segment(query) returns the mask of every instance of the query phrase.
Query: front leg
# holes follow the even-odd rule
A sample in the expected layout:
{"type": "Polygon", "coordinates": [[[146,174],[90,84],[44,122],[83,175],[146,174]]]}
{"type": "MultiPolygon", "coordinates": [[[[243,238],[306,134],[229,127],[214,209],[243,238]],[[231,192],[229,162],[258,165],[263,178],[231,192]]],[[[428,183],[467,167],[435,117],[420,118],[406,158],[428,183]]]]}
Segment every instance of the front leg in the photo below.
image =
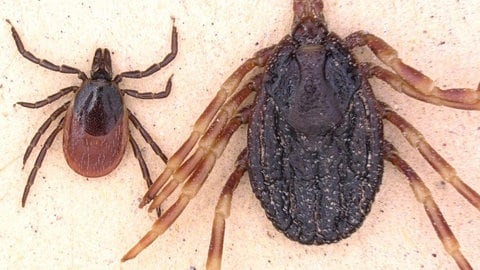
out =
{"type": "Polygon", "coordinates": [[[168,79],[168,80],[164,91],[154,93],[152,92],[147,92],[141,93],[136,90],[128,89],[121,89],[121,92],[135,98],[144,99],[159,99],[167,97],[170,94],[172,86],[172,82],[171,79],[173,75],[168,79]]]}
{"type": "Polygon", "coordinates": [[[6,22],[11,25],[11,30],[13,38],[16,44],[17,49],[22,56],[34,63],[51,70],[63,73],[78,74],[78,77],[83,80],[87,79],[87,76],[83,72],[76,68],[65,65],[60,66],[53,63],[47,60],[41,59],[37,57],[30,52],[25,49],[20,37],[18,33],[12,23],[6,18],[6,22]]]}
{"type": "Polygon", "coordinates": [[[436,86],[432,79],[406,64],[398,57],[398,52],[380,38],[360,30],[348,36],[345,40],[347,46],[351,49],[355,47],[368,46],[372,51],[384,64],[393,69],[395,73],[389,71],[381,67],[370,64],[363,64],[364,72],[370,77],[374,76],[384,81],[397,91],[404,93],[414,98],[433,104],[468,110],[480,110],[480,89],[458,88],[444,90],[436,86]]]}
{"type": "Polygon", "coordinates": [[[117,84],[122,81],[122,78],[132,78],[137,79],[141,78],[146,77],[158,71],[162,68],[169,64],[176,57],[178,50],[178,36],[177,29],[174,24],[172,27],[171,40],[171,52],[166,56],[164,58],[161,62],[153,64],[150,67],[143,71],[136,70],[134,71],[129,71],[123,72],[115,77],[113,81],[117,84]]]}

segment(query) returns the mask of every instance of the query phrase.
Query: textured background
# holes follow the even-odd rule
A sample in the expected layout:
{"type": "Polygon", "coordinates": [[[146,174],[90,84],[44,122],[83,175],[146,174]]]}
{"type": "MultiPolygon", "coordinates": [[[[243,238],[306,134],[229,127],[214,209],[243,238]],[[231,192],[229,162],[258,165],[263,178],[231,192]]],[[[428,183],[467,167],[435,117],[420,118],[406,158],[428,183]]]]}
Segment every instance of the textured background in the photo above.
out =
{"type": "MultiPolygon", "coordinates": [[[[150,227],[155,217],[136,207],[146,188],[137,163],[129,146],[119,167],[110,175],[96,179],[87,179],[74,173],[64,161],[60,136],[50,149],[29,196],[26,208],[20,206],[21,195],[38,147],[22,171],[22,155],[31,138],[40,125],[61,102],[33,111],[12,104],[18,101],[37,101],[67,86],[80,84],[76,77],[45,70],[22,58],[15,49],[8,24],[0,22],[0,214],[0,264],[3,268],[114,269],[187,269],[192,266],[202,269],[206,259],[214,203],[238,153],[245,144],[245,127],[236,134],[203,188],[171,229],[134,260],[121,265],[120,258],[150,227]]],[[[195,120],[230,73],[257,50],[275,43],[289,32],[292,16],[291,1],[266,0],[230,1],[183,1],[119,1],[97,4],[93,1],[37,1],[33,2],[0,1],[0,20],[9,18],[16,26],[28,50],[55,63],[71,65],[88,72],[96,47],[108,47],[113,53],[114,72],[145,68],[165,55],[170,49],[171,16],[175,17],[179,33],[179,54],[172,64],[154,76],[141,80],[125,80],[123,86],[144,91],[157,91],[163,88],[168,77],[174,73],[174,87],[169,99],[153,101],[126,98],[128,105],[168,155],[172,155],[189,134],[195,120]]],[[[349,239],[329,246],[303,246],[288,240],[274,229],[265,216],[245,177],[234,196],[232,214],[228,221],[223,264],[225,269],[380,269],[453,269],[455,265],[438,240],[421,206],[415,200],[406,179],[390,165],[386,164],[384,181],[370,215],[361,229],[349,239]]],[[[442,87],[476,87],[479,81],[480,5],[479,1],[393,1],[325,1],[325,15],[331,30],[343,37],[356,30],[367,30],[383,38],[396,48],[404,60],[429,75],[442,87]]],[[[438,107],[415,101],[393,91],[378,81],[372,81],[376,94],[422,131],[434,147],[456,167],[461,177],[480,192],[480,150],[480,113],[438,107]]],[[[480,213],[463,200],[449,185],[445,185],[439,177],[391,126],[386,126],[386,136],[401,149],[401,153],[427,182],[474,268],[480,268],[479,245],[480,213]]],[[[135,131],[153,175],[158,175],[164,166],[135,131]]],[[[371,53],[364,48],[356,52],[360,59],[374,61],[371,53]]]]}

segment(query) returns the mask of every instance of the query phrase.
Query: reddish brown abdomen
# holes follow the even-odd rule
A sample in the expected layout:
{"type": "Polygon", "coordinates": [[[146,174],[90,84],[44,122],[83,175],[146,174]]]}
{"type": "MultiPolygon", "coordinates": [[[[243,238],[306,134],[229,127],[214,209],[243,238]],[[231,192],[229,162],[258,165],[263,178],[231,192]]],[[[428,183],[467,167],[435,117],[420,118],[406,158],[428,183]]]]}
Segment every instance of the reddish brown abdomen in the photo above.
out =
{"type": "Polygon", "coordinates": [[[129,134],[128,127],[128,116],[124,106],[122,97],[116,85],[108,81],[86,81],[77,94],[74,101],[66,114],[64,130],[63,143],[64,154],[68,164],[74,171],[83,176],[90,177],[98,177],[106,175],[115,169],[123,157],[129,134]]]}

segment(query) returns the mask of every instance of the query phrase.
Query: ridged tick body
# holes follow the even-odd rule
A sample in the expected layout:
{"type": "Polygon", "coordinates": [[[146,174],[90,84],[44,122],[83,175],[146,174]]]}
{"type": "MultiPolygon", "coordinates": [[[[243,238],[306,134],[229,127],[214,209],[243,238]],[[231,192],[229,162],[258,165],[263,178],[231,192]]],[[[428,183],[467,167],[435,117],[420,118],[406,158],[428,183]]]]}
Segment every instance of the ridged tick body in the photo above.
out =
{"type": "Polygon", "coordinates": [[[375,108],[375,99],[367,80],[361,77],[353,57],[334,34],[328,33],[324,26],[307,20],[298,25],[292,36],[288,36],[278,45],[268,63],[263,80],[263,86],[257,97],[250,123],[248,136],[249,174],[252,188],[274,226],[291,239],[307,244],[320,244],[331,243],[347,237],[359,228],[369,211],[381,181],[383,162],[381,150],[382,134],[381,118],[375,108]]]}

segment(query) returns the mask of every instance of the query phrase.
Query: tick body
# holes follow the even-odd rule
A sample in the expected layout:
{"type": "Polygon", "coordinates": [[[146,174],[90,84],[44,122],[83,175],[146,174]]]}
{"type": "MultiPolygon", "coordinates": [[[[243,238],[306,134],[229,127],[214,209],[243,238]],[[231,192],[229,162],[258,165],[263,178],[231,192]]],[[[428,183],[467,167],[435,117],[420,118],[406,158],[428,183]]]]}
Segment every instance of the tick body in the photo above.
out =
{"type": "MultiPolygon", "coordinates": [[[[63,147],[66,160],[70,167],[79,174],[88,177],[98,177],[106,175],[115,169],[123,157],[129,136],[128,127],[128,114],[126,110],[122,95],[117,84],[113,82],[104,75],[105,69],[102,68],[93,74],[91,79],[84,81],[79,90],[76,94],[66,113],[65,118],[63,137],[63,147]]],[[[109,51],[99,49],[96,53],[94,60],[103,62],[109,66],[110,55],[109,51]]],[[[94,62],[94,66],[99,64],[94,62]]]]}
{"type": "Polygon", "coordinates": [[[375,195],[379,188],[383,171],[382,144],[383,129],[380,116],[376,111],[376,102],[368,82],[361,76],[354,58],[336,36],[328,33],[327,29],[316,21],[304,20],[297,25],[292,34],[280,42],[269,61],[263,79],[263,85],[255,101],[248,131],[248,170],[252,188],[274,226],[291,239],[306,244],[324,244],[338,241],[349,236],[358,229],[369,212],[375,195]]]}
{"type": "Polygon", "coordinates": [[[82,81],[81,86],[73,86],[65,88],[43,100],[34,103],[18,102],[19,105],[30,108],[39,108],[73,92],[74,96],[72,100],[66,102],[53,113],[38,130],[27,149],[24,156],[24,165],[41,137],[58,117],[64,114],[54,130],[50,134],[39,153],[26,184],[21,203],[24,207],[31,187],[48,149],[59,132],[63,129],[63,147],[65,158],[69,166],[80,175],[87,177],[99,177],[107,175],[117,167],[124,155],[127,144],[131,144],[148,186],[152,183],[150,174],[137,143],[130,133],[129,128],[129,120],[139,131],[155,153],[165,162],[168,160],[166,156],[130,110],[125,106],[124,95],[126,94],[136,98],[147,99],[157,99],[167,97],[171,90],[172,85],[170,76],[164,91],[156,93],[149,92],[143,93],[130,89],[123,89],[118,86],[123,78],[130,78],[139,79],[153,74],[171,62],[177,54],[177,35],[176,26],[172,27],[171,44],[171,51],[161,62],[154,64],[144,71],[129,71],[121,73],[113,77],[110,50],[98,48],[94,55],[90,77],[78,69],[64,65],[56,65],[46,60],[41,60],[26,50],[16,30],[12,25],[12,34],[19,52],[27,59],[41,66],[54,71],[70,74],[77,74],[82,81]]]}

